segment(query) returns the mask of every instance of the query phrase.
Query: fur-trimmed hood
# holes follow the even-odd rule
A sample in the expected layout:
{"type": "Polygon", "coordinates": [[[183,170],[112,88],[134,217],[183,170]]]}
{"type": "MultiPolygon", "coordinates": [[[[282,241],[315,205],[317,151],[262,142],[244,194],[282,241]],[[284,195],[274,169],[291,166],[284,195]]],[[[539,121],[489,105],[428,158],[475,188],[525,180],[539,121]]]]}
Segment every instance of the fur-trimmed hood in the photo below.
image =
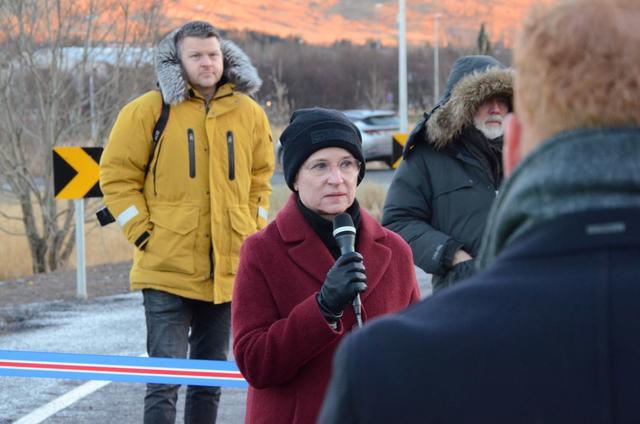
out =
{"type": "MultiPolygon", "coordinates": [[[[180,103],[189,98],[189,87],[177,54],[175,41],[176,29],[159,42],[155,51],[155,67],[157,80],[163,96],[164,101],[172,105],[180,103]]],[[[247,55],[233,42],[222,39],[221,44],[224,63],[224,69],[221,82],[229,82],[235,85],[236,90],[249,95],[255,94],[262,85],[262,81],[247,55]]]]}
{"type": "Polygon", "coordinates": [[[440,149],[446,146],[454,140],[466,126],[473,124],[474,115],[478,107],[487,99],[494,96],[504,96],[512,102],[513,94],[513,72],[490,56],[465,56],[455,62],[448,79],[445,94],[429,115],[426,125],[426,136],[427,142],[440,149]]]}

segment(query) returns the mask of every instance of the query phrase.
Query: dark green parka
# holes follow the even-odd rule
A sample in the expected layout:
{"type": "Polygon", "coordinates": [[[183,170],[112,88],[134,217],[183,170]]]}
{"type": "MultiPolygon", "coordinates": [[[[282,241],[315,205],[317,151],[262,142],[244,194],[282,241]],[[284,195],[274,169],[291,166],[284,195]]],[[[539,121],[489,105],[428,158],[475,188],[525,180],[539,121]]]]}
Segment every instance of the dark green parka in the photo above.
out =
{"type": "MultiPolygon", "coordinates": [[[[473,260],[450,267],[455,251],[462,248],[473,257],[477,254],[489,211],[502,179],[501,168],[493,166],[473,148],[483,136],[473,125],[473,117],[479,106],[490,97],[501,96],[512,100],[512,73],[496,60],[487,56],[467,56],[457,60],[449,77],[445,94],[436,107],[412,131],[403,155],[404,159],[394,176],[386,198],[382,221],[383,225],[399,234],[410,244],[416,265],[433,275],[433,288],[437,290],[472,274],[473,260]]],[[[482,142],[492,143],[485,138],[482,142]]]]}

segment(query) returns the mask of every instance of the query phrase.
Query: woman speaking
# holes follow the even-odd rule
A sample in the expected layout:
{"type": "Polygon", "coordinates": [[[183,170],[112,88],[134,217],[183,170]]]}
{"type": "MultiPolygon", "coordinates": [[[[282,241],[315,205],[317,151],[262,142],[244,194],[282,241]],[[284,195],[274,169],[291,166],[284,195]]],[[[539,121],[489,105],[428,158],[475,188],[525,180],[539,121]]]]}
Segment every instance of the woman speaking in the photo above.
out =
{"type": "Polygon", "coordinates": [[[410,248],[399,236],[385,229],[359,206],[355,196],[357,186],[365,174],[360,132],[341,112],[318,108],[296,110],[280,139],[283,147],[283,170],[286,183],[293,192],[285,206],[267,227],[243,243],[232,303],[233,351],[238,367],[250,385],[247,400],[246,423],[314,423],[321,407],[331,370],[331,361],[338,342],[357,324],[352,303],[359,294],[363,322],[386,313],[398,311],[420,299],[410,248]],[[349,214],[356,230],[354,251],[342,254],[333,232],[333,219],[341,213],[349,214]]]}

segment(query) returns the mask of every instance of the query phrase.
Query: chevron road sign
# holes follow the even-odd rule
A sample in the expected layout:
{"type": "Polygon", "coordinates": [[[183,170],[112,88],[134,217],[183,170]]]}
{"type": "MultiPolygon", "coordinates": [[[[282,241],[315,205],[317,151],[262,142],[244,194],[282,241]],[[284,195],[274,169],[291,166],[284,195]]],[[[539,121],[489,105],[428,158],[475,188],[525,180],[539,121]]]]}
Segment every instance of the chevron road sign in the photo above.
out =
{"type": "Polygon", "coordinates": [[[75,204],[76,222],[75,237],[76,241],[77,269],[77,297],[81,299],[87,299],[86,285],[84,231],[84,198],[91,197],[102,197],[102,193],[99,187],[99,163],[103,148],[96,147],[65,146],[67,147],[54,147],[52,154],[53,160],[54,182],[54,195],[57,200],[73,199],[75,204]]]}
{"type": "Polygon", "coordinates": [[[90,197],[103,197],[99,187],[99,162],[103,149],[100,147],[86,147],[70,146],[68,147],[54,147],[53,152],[54,186],[55,199],[80,199],[90,197]]]}
{"type": "Polygon", "coordinates": [[[392,158],[392,168],[396,169],[399,165],[402,159],[402,154],[403,150],[408,138],[408,133],[394,133],[392,139],[393,137],[392,158]]]}

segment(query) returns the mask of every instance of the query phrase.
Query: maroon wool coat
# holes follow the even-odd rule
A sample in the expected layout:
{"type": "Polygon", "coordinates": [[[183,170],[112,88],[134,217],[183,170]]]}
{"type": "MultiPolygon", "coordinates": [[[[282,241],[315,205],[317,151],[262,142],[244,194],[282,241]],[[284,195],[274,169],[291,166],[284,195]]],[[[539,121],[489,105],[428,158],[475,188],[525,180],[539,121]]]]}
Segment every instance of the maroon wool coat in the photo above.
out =
{"type": "MultiPolygon", "coordinates": [[[[233,350],[238,367],[250,385],[247,399],[246,423],[315,423],[330,378],[332,358],[338,343],[355,325],[355,317],[352,308],[346,308],[338,330],[334,330],[327,324],[315,299],[329,269],[335,262],[328,250],[297,208],[294,194],[273,222],[261,231],[248,238],[243,245],[238,273],[236,277],[232,306],[233,350]]],[[[364,258],[368,288],[361,296],[363,320],[367,321],[380,315],[401,310],[420,299],[410,248],[403,239],[383,227],[362,209],[357,248],[364,258]]]]}

